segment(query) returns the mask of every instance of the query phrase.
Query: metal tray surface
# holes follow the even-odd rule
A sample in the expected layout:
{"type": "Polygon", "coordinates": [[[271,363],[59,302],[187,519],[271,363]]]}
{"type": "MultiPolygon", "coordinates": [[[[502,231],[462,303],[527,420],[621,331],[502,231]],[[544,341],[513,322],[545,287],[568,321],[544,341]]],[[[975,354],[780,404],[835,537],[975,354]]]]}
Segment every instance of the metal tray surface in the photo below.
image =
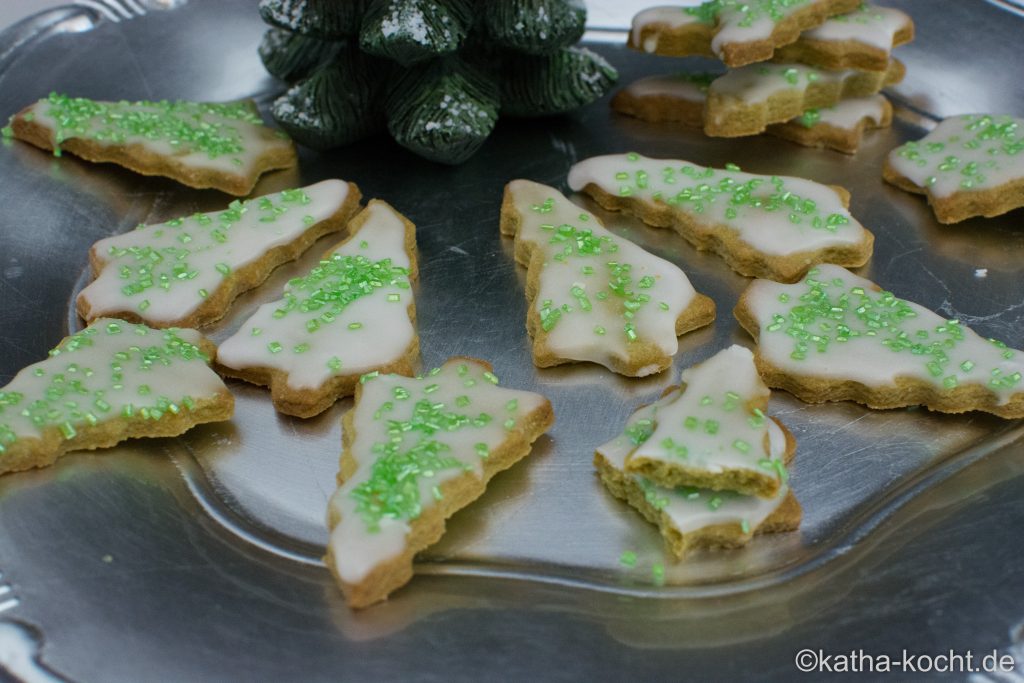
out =
{"type": "MultiPolygon", "coordinates": [[[[510,618],[525,630],[558,631],[566,615],[585,615],[559,636],[571,650],[597,625],[628,650],[698,648],[763,638],[811,617],[805,604],[781,599],[794,585],[819,594],[812,613],[843,600],[844,557],[867,554],[892,534],[899,518],[927,516],[928,506],[964,505],[971,491],[986,489],[1018,473],[1012,466],[978,471],[980,458],[1007,447],[1019,456],[1024,425],[980,414],[938,415],[922,410],[872,411],[850,403],[809,406],[776,391],[769,409],[795,433],[799,446],[791,483],[806,512],[800,532],[759,538],[741,551],[701,554],[679,564],[668,563],[657,530],[603,490],[591,467],[592,449],[615,434],[633,409],[656,398],[685,369],[731,343],[752,344],[730,313],[747,280],[676,236],[573,197],[615,231],[683,267],[698,290],[715,298],[719,317],[710,327],[683,336],[673,370],[635,381],[587,364],[540,371],[532,365],[525,325],[524,273],[497,227],[502,187],[520,176],[564,188],[567,171],[577,159],[623,150],[720,166],[732,161],[753,172],[797,175],[849,188],[853,213],[877,235],[874,257],[859,273],[904,296],[1018,347],[1024,337],[1024,237],[1020,213],[941,227],[922,199],[884,184],[879,177],[883,155],[903,141],[919,137],[942,116],[969,111],[1024,112],[1024,96],[1007,64],[1024,65],[1018,46],[1024,20],[995,3],[901,1],[918,23],[918,40],[897,53],[908,65],[907,81],[892,91],[898,114],[892,129],[869,134],[856,157],[799,147],[767,137],[728,141],[612,115],[605,100],[567,117],[502,122],[479,154],[460,168],[441,167],[414,157],[382,137],[321,155],[302,150],[300,169],[266,176],[256,195],[335,176],[358,183],[366,197],[385,198],[417,224],[422,278],[415,292],[424,370],[456,354],[486,358],[507,386],[542,392],[553,402],[558,423],[523,462],[495,479],[482,499],[453,518],[443,540],[419,556],[415,581],[382,606],[350,614],[322,567],[325,506],[334,486],[346,398],[316,419],[299,420],[276,414],[264,389],[233,381],[237,414],[231,422],[197,428],[180,438],[132,442],[102,453],[66,456],[55,468],[0,478],[0,616],[0,663],[16,674],[132,680],[143,661],[160,662],[166,675],[244,679],[246,670],[220,667],[212,650],[183,663],[162,650],[162,634],[175,623],[170,652],[228,641],[250,652],[249,674],[284,665],[279,643],[331,645],[336,656],[308,662],[311,680],[360,652],[359,642],[382,642],[402,652],[431,641],[415,624],[456,622],[456,632],[510,618]],[[96,643],[115,634],[133,644],[133,653],[109,661],[81,646],[83,632],[60,615],[63,603],[76,615],[97,615],[96,643]],[[19,670],[4,653],[34,651],[46,640],[46,666],[29,654],[19,670]],[[983,44],[945,41],[952,26],[986,37],[983,44]],[[187,617],[210,609],[220,616],[185,627],[187,617]],[[664,586],[651,581],[654,563],[666,563],[664,586]],[[619,565],[624,549],[638,553],[636,568],[619,565]]],[[[0,116],[56,89],[101,99],[172,98],[223,100],[252,96],[265,105],[282,87],[264,73],[253,48],[263,28],[250,1],[157,4],[103,2],[48,11],[8,30],[0,41],[0,116]]],[[[222,207],[227,197],[9,143],[0,150],[4,202],[0,214],[0,384],[81,325],[71,304],[87,280],[87,250],[93,241],[139,224],[222,207]]],[[[311,266],[335,235],[237,301],[228,317],[205,331],[217,342],[226,337],[261,303],[278,297],[283,282],[311,266]]],[[[621,69],[622,82],[687,63],[627,52],[618,33],[592,33],[593,46],[621,69]]],[[[412,670],[373,656],[359,664],[361,675],[412,670]]]]}

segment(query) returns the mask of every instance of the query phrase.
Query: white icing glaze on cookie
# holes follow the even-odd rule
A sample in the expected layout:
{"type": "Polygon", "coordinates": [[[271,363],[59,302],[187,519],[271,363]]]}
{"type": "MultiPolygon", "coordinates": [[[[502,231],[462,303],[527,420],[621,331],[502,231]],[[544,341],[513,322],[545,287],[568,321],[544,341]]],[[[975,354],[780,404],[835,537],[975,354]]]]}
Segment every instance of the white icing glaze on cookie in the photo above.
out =
{"type": "Polygon", "coordinates": [[[890,167],[936,197],[947,197],[962,191],[976,191],[990,189],[1024,177],[1024,118],[1005,115],[972,114],[947,118],[921,140],[907,143],[893,150],[888,157],[890,167]]]}
{"type": "Polygon", "coordinates": [[[361,375],[400,359],[407,353],[416,333],[406,308],[414,303],[409,281],[411,256],[406,249],[406,226],[399,215],[387,204],[374,201],[363,211],[369,216],[356,233],[304,277],[291,280],[286,287],[284,298],[261,306],[218,350],[218,363],[239,370],[250,368],[271,368],[287,373],[287,385],[294,389],[315,391],[334,375],[361,375]]]}
{"type": "Polygon", "coordinates": [[[660,408],[659,416],[650,436],[631,453],[626,462],[626,470],[634,471],[634,459],[667,463],[669,467],[676,464],[715,475],[738,470],[754,471],[761,475],[785,482],[783,463],[769,458],[767,419],[757,405],[767,404],[770,392],[757,373],[752,353],[744,347],[733,345],[700,364],[684,371],[681,378],[686,387],[678,399],[660,408]]]}
{"type": "Polygon", "coordinates": [[[811,270],[802,282],[788,285],[757,279],[743,295],[759,327],[759,354],[771,365],[790,375],[839,381],[852,380],[873,388],[893,386],[896,377],[906,377],[944,390],[970,384],[985,386],[997,396],[1001,406],[1023,390],[1024,358],[1021,351],[1008,348],[1001,342],[986,340],[962,324],[945,319],[918,304],[897,298],[889,292],[876,292],[874,283],[835,265],[823,265],[811,270]]]}
{"type": "MultiPolygon", "coordinates": [[[[700,23],[696,15],[686,13],[682,7],[674,6],[660,6],[646,9],[633,16],[631,32],[633,45],[640,45],[641,36],[645,28],[656,25],[664,29],[671,30],[689,24],[700,23]]],[[[658,33],[656,32],[641,45],[644,51],[651,53],[657,51],[658,33]]]]}
{"type": "MultiPolygon", "coordinates": [[[[730,491],[716,491],[691,487],[666,488],[655,484],[641,475],[629,474],[644,492],[646,500],[669,517],[672,526],[684,535],[713,525],[738,524],[747,533],[752,533],[775,511],[788,495],[789,487],[785,482],[774,496],[767,498],[741,495],[730,491]]],[[[678,389],[653,404],[640,409],[632,414],[623,433],[596,449],[610,465],[623,473],[627,473],[626,463],[629,456],[638,446],[651,438],[651,427],[660,424],[671,407],[681,397],[678,389]]],[[[768,459],[780,462],[786,453],[786,436],[773,419],[767,417],[765,421],[768,438],[768,459]]]]}
{"type": "Polygon", "coordinates": [[[197,331],[186,329],[158,330],[109,318],[103,318],[62,341],[46,359],[24,368],[0,392],[0,460],[6,449],[19,440],[40,438],[46,429],[57,428],[65,439],[72,439],[83,426],[102,424],[116,418],[137,417],[153,420],[192,409],[196,402],[228,393],[225,384],[208,366],[208,360],[197,348],[203,338],[197,331]]]}
{"type": "Polygon", "coordinates": [[[329,518],[340,520],[331,531],[328,551],[341,580],[352,585],[361,582],[375,567],[403,553],[412,524],[421,513],[434,505],[444,483],[469,471],[481,477],[484,459],[504,442],[524,417],[542,407],[546,400],[538,394],[496,387],[497,378],[479,363],[466,359],[454,359],[421,379],[386,374],[366,381],[354,409],[355,438],[346,453],[355,460],[356,470],[331,497],[329,518]]]}
{"type": "Polygon", "coordinates": [[[729,70],[726,74],[715,80],[709,87],[709,94],[738,99],[748,104],[753,104],[766,101],[773,95],[786,90],[803,91],[812,83],[840,83],[861,73],[851,69],[831,71],[796,63],[756,63],[729,70]]]}
{"type": "Polygon", "coordinates": [[[64,96],[54,93],[27,108],[25,117],[48,129],[55,152],[59,156],[61,144],[70,139],[79,138],[102,146],[129,145],[160,156],[173,157],[177,162],[192,168],[203,169],[236,175],[250,175],[260,171],[256,163],[270,149],[288,144],[287,137],[264,126],[254,107],[249,102],[217,103],[201,103],[186,101],[105,102],[64,96]]]}
{"type": "MultiPolygon", "coordinates": [[[[697,295],[685,274],[673,264],[606,230],[595,216],[572,203],[553,188],[526,180],[514,180],[507,186],[522,220],[516,238],[533,244],[543,255],[543,265],[539,275],[539,288],[533,304],[540,316],[548,348],[559,358],[599,363],[611,369],[610,358],[628,362],[630,345],[638,341],[652,343],[668,358],[678,351],[676,321],[697,295]]],[[[641,369],[638,376],[660,370],[652,367],[641,369]]]]}
{"type": "Polygon", "coordinates": [[[317,224],[335,214],[344,203],[349,191],[347,182],[331,179],[301,189],[291,190],[244,201],[234,200],[226,210],[179,218],[161,224],[141,225],[135,230],[98,241],[93,247],[93,253],[103,266],[96,280],[81,291],[79,298],[87,302],[92,317],[132,310],[146,322],[165,324],[188,317],[211,295],[231,273],[259,259],[272,248],[290,243],[317,224]]]}
{"type": "Polygon", "coordinates": [[[911,18],[903,12],[898,10],[864,3],[861,7],[853,12],[828,19],[824,23],[801,34],[801,40],[806,39],[821,41],[854,41],[889,52],[893,46],[894,37],[902,28],[911,24],[911,18]]]}
{"type": "Polygon", "coordinates": [[[878,94],[869,96],[864,97],[845,99],[833,106],[809,110],[792,121],[809,128],[821,124],[825,124],[848,131],[854,130],[865,118],[873,125],[880,125],[884,117],[885,107],[885,96],[878,94]]]}
{"type": "Polygon", "coordinates": [[[623,91],[635,98],[666,97],[693,103],[702,103],[706,101],[706,94],[711,81],[719,75],[715,74],[694,73],[677,73],[679,74],[656,75],[639,79],[628,85],[623,91]]]}
{"type": "MultiPolygon", "coordinates": [[[[668,98],[682,102],[704,104],[710,84],[719,75],[703,73],[680,73],[646,77],[633,82],[623,90],[634,99],[668,98]]],[[[851,132],[865,119],[875,126],[880,125],[884,117],[885,107],[885,97],[879,94],[869,96],[845,99],[830,107],[810,109],[792,121],[808,128],[821,124],[825,124],[851,132]]]]}
{"type": "Polygon", "coordinates": [[[668,204],[706,226],[725,225],[735,230],[741,240],[762,253],[782,256],[837,246],[862,244],[866,232],[843,205],[840,196],[830,187],[800,178],[747,174],[735,169],[718,170],[695,165],[685,161],[653,159],[630,153],[593,157],[577,163],[569,172],[568,183],[573,190],[580,191],[591,183],[613,196],[635,197],[645,202],[668,204]]]}
{"type": "MultiPolygon", "coordinates": [[[[656,26],[664,30],[672,30],[686,25],[698,23],[717,27],[717,31],[712,39],[711,48],[715,55],[722,57],[724,44],[760,41],[769,38],[778,22],[808,6],[813,0],[712,0],[697,7],[656,7],[645,10],[635,16],[632,23],[632,43],[639,44],[644,28],[656,26]]],[[[646,52],[656,52],[658,47],[658,31],[655,31],[642,46],[646,52]]]]}

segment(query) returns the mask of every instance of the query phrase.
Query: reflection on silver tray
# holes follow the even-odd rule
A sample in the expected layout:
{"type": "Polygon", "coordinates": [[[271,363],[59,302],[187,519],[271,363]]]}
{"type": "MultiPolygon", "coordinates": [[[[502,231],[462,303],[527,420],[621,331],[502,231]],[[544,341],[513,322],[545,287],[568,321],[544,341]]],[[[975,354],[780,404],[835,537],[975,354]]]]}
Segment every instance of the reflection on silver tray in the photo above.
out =
{"type": "MultiPolygon", "coordinates": [[[[419,558],[416,580],[387,604],[360,614],[350,614],[322,567],[325,501],[333,490],[340,445],[340,418],[350,399],[309,421],[276,414],[264,389],[232,382],[238,410],[233,422],[197,428],[180,439],[134,442],[103,454],[72,455],[52,469],[0,479],[0,565],[22,601],[3,614],[39,624],[64,671],[110,673],[109,663],[89,661],[82,634],[62,622],[59,601],[77,615],[101,614],[96,639],[139,627],[133,641],[168,679],[204,675],[245,678],[202,656],[185,663],[157,653],[162,633],[172,630],[176,649],[189,644],[187,608],[208,616],[193,626],[196,639],[212,638],[213,623],[237,623],[258,672],[273,670],[267,637],[245,628],[246,619],[300,631],[282,639],[293,649],[311,653],[317,644],[357,654],[359,641],[426,643],[425,625],[465,616],[458,629],[484,628],[534,605],[553,629],[569,614],[581,614],[627,647],[710,647],[778,633],[845,597],[836,587],[848,567],[834,560],[881,542],[890,516],[927,505],[942,480],[1020,437],[1024,426],[980,414],[938,415],[921,410],[871,411],[852,404],[809,406],[776,391],[770,408],[799,439],[792,483],[806,513],[801,532],[761,538],[739,552],[707,553],[667,567],[664,587],[651,582],[651,566],[666,559],[657,530],[602,489],[590,465],[593,448],[618,431],[629,413],[677,381],[679,371],[731,343],[751,344],[729,313],[748,280],[730,271],[719,258],[695,251],[672,232],[654,229],[575,197],[613,230],[681,266],[699,290],[715,298],[720,315],[713,326],[682,336],[674,370],[643,380],[624,379],[592,365],[540,370],[532,366],[525,326],[524,273],[497,228],[503,183],[521,176],[563,188],[570,164],[594,154],[628,150],[720,166],[732,161],[753,172],[797,175],[850,188],[853,214],[877,235],[874,258],[859,273],[906,297],[1018,346],[1024,331],[1024,239],[1019,213],[940,227],[922,199],[881,183],[881,159],[896,144],[920,136],[936,117],[969,108],[1021,112],[1021,91],[983,81],[970,61],[928,61],[949,26],[982,30],[948,13],[931,13],[927,3],[903,2],[920,27],[918,42],[901,50],[911,75],[896,91],[897,121],[892,129],[869,134],[857,157],[806,149],[774,139],[710,140],[696,132],[613,116],[602,102],[574,115],[543,121],[501,121],[492,140],[464,167],[429,165],[380,138],[322,155],[303,152],[301,170],[268,175],[256,194],[336,176],[356,181],[366,197],[383,197],[416,222],[422,264],[417,306],[424,369],[458,353],[489,359],[506,385],[541,392],[553,401],[558,423],[522,463],[496,479],[481,500],[452,519],[446,537],[419,558]],[[781,597],[797,580],[819,603],[787,602],[781,597]],[[626,569],[617,560],[624,549],[638,553],[637,567],[626,569]],[[204,600],[224,606],[226,622],[209,617],[204,600]],[[831,583],[822,583],[821,569],[831,563],[831,583]]],[[[135,225],[222,206],[226,197],[67,158],[57,160],[19,143],[0,149],[6,203],[0,216],[0,321],[0,380],[40,356],[78,321],[70,304],[86,280],[86,251],[91,242],[135,225]]],[[[255,95],[264,105],[279,87],[262,72],[253,47],[261,29],[250,2],[194,3],[115,24],[89,10],[63,10],[21,34],[16,50],[0,53],[0,97],[5,115],[54,88],[100,98],[173,97],[220,100],[255,95]]],[[[326,242],[239,300],[228,317],[207,331],[219,342],[260,304],[277,297],[283,283],[315,262],[326,242]]],[[[980,2],[970,20],[1005,39],[986,41],[987,59],[1022,64],[1011,43],[1021,26],[1017,18],[980,2]]],[[[621,68],[623,82],[684,63],[631,53],[613,43],[594,46],[621,68]]],[[[958,476],[963,495],[992,483],[958,476]]],[[[363,677],[385,670],[363,663],[363,677]]]]}

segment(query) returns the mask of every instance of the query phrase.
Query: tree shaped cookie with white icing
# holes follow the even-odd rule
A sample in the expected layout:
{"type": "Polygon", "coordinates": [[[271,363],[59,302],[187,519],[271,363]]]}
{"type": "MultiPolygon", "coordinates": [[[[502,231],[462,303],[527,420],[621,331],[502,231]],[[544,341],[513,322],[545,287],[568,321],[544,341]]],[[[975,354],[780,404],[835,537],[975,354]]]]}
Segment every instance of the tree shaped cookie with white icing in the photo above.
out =
{"type": "Polygon", "coordinates": [[[553,188],[527,180],[514,180],[506,186],[501,215],[501,233],[515,238],[515,259],[527,267],[528,330],[533,339],[533,359],[538,368],[576,361],[592,361],[626,376],[642,377],[667,369],[678,349],[678,335],[710,323],[714,317],[713,300],[696,292],[683,272],[676,266],[607,231],[595,216],[570,202],[553,188]]]}
{"type": "Polygon", "coordinates": [[[675,229],[698,249],[711,251],[722,257],[734,270],[744,275],[792,282],[817,263],[830,262],[853,266],[863,265],[871,255],[874,237],[848,212],[849,194],[843,189],[798,178],[747,174],[730,164],[723,170],[702,167],[685,161],[653,159],[632,153],[594,157],[575,164],[567,178],[571,189],[586,192],[606,209],[629,211],[651,226],[675,229]]]}
{"type": "Polygon", "coordinates": [[[933,411],[956,413],[979,410],[1010,419],[1024,418],[1024,353],[993,339],[986,340],[956,320],[948,320],[915,303],[901,299],[839,266],[823,265],[810,271],[802,282],[786,285],[766,280],[754,281],[743,294],[734,312],[741,325],[759,342],[756,358],[759,371],[769,386],[785,389],[807,403],[850,400],[875,408],[895,408],[922,404],[933,411]]]}
{"type": "MultiPolygon", "coordinates": [[[[641,408],[631,415],[622,434],[596,449],[594,463],[602,482],[612,494],[628,503],[650,522],[657,525],[671,553],[678,559],[697,549],[716,547],[736,548],[745,545],[756,535],[797,530],[802,516],[802,509],[787,483],[782,484],[774,495],[767,498],[744,495],[731,491],[717,491],[688,486],[674,487],[659,486],[643,476],[628,472],[626,463],[631,453],[648,441],[663,415],[680,397],[680,390],[672,390],[654,404],[641,408]]],[[[795,453],[795,442],[789,432],[772,418],[767,418],[768,440],[767,458],[787,463],[795,453]]]]}
{"type": "Polygon", "coordinates": [[[925,194],[939,221],[946,224],[959,222],[974,216],[997,216],[1024,205],[1024,118],[1005,115],[972,114],[947,118],[921,140],[909,142],[893,150],[886,160],[883,170],[883,179],[909,192],[925,194]]]}
{"type": "Polygon", "coordinates": [[[719,58],[732,68],[770,59],[776,48],[797,41],[801,32],[819,25],[829,17],[851,11],[859,6],[861,0],[711,0],[696,7],[653,7],[634,16],[628,44],[633,48],[666,56],[681,56],[700,55],[719,58]]]}
{"type": "Polygon", "coordinates": [[[652,429],[648,438],[631,451],[625,461],[625,471],[642,476],[663,487],[686,486],[765,497],[775,496],[788,479],[783,460],[771,457],[766,409],[771,392],[758,375],[751,351],[735,345],[682,373],[682,389],[677,399],[661,407],[657,422],[649,425],[652,429]]]}
{"type": "Polygon", "coordinates": [[[111,162],[141,174],[165,176],[193,188],[213,188],[237,196],[248,195],[264,172],[296,166],[297,160],[294,146],[287,136],[264,125],[253,102],[207,103],[180,101],[105,102],[53,93],[14,115],[4,133],[59,155],[64,151],[92,162],[111,162]]]}
{"type": "Polygon", "coordinates": [[[193,329],[160,330],[105,317],[63,340],[46,359],[22,369],[0,392],[0,473],[47,466],[69,451],[106,448],[129,438],[176,436],[199,424],[230,419],[233,413],[234,399],[209,364],[216,348],[193,329]]]}
{"type": "Polygon", "coordinates": [[[320,236],[340,230],[358,209],[360,194],[355,185],[334,179],[245,201],[234,200],[226,210],[178,218],[159,224],[141,225],[135,230],[100,240],[90,249],[90,260],[95,278],[77,297],[78,313],[88,321],[106,315],[145,323],[155,327],[202,327],[221,318],[238,295],[262,283],[274,268],[306,251],[320,236]]]}
{"type": "Polygon", "coordinates": [[[831,71],[794,63],[778,63],[756,64],[732,70],[710,83],[704,116],[704,133],[716,137],[737,137],[762,133],[771,124],[782,123],[800,116],[809,109],[833,106],[844,99],[874,95],[884,87],[901,82],[907,70],[900,61],[892,59],[887,70],[874,72],[850,70],[831,71]]]}
{"type": "Polygon", "coordinates": [[[832,17],[820,25],[803,33],[796,42],[775,50],[773,61],[803,63],[826,69],[854,69],[870,71],[885,71],[888,67],[892,49],[912,41],[914,37],[914,25],[912,19],[901,10],[876,6],[864,1],[859,8],[849,13],[832,17]]]}
{"type": "Polygon", "coordinates": [[[339,476],[340,486],[330,500],[328,514],[330,533],[326,561],[352,608],[361,608],[381,600],[411,579],[414,554],[436,542],[444,532],[446,519],[481,495],[493,475],[511,466],[529,454],[532,443],[554,423],[550,402],[540,394],[497,387],[498,380],[484,361],[453,357],[440,368],[418,378],[373,374],[357,387],[355,405],[344,417],[343,451],[339,476]]]}
{"type": "Polygon", "coordinates": [[[282,413],[309,418],[330,407],[339,397],[351,394],[361,376],[372,371],[411,374],[418,352],[413,295],[410,284],[418,277],[415,226],[386,203],[375,199],[349,223],[349,237],[327,253],[322,261],[307,275],[288,281],[283,299],[265,304],[219,347],[217,368],[227,375],[269,387],[275,408],[282,413]]]}
{"type": "MultiPolygon", "coordinates": [[[[890,127],[892,119],[892,106],[883,95],[876,94],[865,97],[843,99],[833,106],[809,109],[799,116],[787,122],[767,126],[766,133],[809,147],[825,147],[850,154],[857,152],[865,130],[890,127]]],[[[615,111],[647,121],[680,123],[692,127],[703,127],[705,105],[709,88],[719,74],[697,72],[649,76],[636,81],[617,93],[610,104],[615,111]]]]}

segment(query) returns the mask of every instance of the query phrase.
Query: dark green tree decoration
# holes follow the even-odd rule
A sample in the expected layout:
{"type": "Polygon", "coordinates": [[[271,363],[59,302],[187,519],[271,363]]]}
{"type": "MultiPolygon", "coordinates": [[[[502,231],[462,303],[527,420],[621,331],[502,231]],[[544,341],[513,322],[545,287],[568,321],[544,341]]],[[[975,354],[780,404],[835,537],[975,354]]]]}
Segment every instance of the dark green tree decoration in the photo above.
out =
{"type": "Polygon", "coordinates": [[[583,34],[587,14],[582,0],[260,0],[260,14],[271,26],[258,51],[270,74],[294,84],[272,107],[273,118],[295,139],[312,148],[325,149],[353,142],[385,128],[399,144],[426,158],[455,165],[471,157],[488,138],[500,115],[523,117],[563,114],[602,97],[616,81],[618,72],[599,55],[574,45],[583,34]]]}

